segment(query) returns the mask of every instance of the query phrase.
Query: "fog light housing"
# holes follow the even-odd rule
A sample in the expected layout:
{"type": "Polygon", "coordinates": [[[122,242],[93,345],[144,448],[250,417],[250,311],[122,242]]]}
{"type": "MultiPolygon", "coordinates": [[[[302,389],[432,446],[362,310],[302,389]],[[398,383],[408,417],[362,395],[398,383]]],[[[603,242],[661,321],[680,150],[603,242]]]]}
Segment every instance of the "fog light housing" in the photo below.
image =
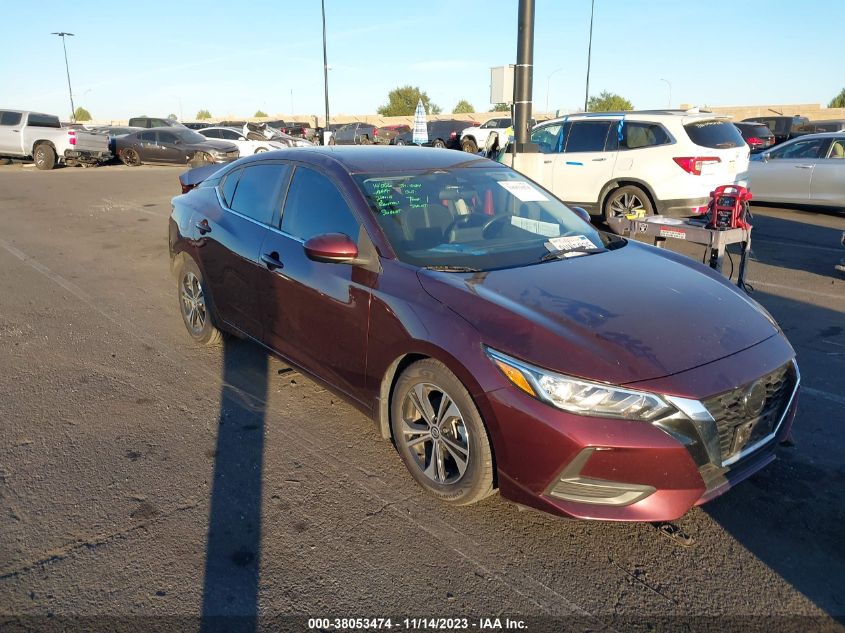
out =
{"type": "Polygon", "coordinates": [[[630,505],[648,497],[656,491],[655,487],[648,485],[613,481],[580,476],[580,472],[596,448],[584,448],[570,463],[547,490],[546,494],[559,499],[579,503],[621,507],[630,505]]]}

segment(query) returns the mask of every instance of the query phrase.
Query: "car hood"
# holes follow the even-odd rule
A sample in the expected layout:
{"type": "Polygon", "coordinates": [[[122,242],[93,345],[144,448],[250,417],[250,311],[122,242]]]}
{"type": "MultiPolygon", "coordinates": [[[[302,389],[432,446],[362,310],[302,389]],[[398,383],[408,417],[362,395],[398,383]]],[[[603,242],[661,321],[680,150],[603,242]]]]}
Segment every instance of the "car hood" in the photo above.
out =
{"type": "Polygon", "coordinates": [[[421,269],[418,276],[425,290],[477,328],[484,344],[517,358],[561,373],[617,384],[625,384],[662,377],[703,365],[746,349],[780,332],[778,327],[764,310],[717,273],[683,256],[630,242],[624,247],[604,253],[503,270],[475,273],[449,273],[421,269]]]}
{"type": "Polygon", "coordinates": [[[185,149],[208,151],[213,149],[224,152],[238,151],[238,147],[234,144],[228,141],[210,139],[206,141],[194,143],[188,143],[184,145],[185,149]]]}

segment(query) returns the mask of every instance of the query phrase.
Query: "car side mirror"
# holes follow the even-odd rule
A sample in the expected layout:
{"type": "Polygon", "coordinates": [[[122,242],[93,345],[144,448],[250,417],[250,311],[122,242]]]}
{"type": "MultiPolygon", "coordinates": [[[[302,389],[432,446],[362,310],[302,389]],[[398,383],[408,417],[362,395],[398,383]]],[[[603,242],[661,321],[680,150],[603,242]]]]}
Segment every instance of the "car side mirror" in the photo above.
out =
{"type": "Polygon", "coordinates": [[[770,153],[768,152],[763,152],[761,155],[761,160],[764,162],[768,162],[770,158],[770,153]]]}
{"type": "Polygon", "coordinates": [[[576,215],[589,224],[591,223],[591,216],[584,208],[575,206],[570,208],[576,215]]]}
{"type": "Polygon", "coordinates": [[[173,144],[178,145],[182,144],[182,140],[177,138],[174,142],[173,140],[173,144]]]}
{"type": "Polygon", "coordinates": [[[327,233],[312,237],[305,242],[303,247],[307,257],[315,261],[329,263],[349,263],[358,258],[358,248],[356,243],[347,235],[340,233],[327,233]]]}

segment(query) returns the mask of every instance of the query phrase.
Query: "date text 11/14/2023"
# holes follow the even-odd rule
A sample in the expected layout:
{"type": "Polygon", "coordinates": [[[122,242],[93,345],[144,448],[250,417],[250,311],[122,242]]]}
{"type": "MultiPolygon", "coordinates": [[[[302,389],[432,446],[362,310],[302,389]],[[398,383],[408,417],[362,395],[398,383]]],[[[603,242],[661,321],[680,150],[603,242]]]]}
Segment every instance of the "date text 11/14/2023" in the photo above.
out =
{"type": "Polygon", "coordinates": [[[407,618],[374,618],[309,618],[308,623],[309,630],[328,631],[353,631],[376,630],[432,631],[483,630],[497,631],[504,630],[527,630],[527,625],[524,620],[498,617],[462,618],[421,617],[407,618]]]}

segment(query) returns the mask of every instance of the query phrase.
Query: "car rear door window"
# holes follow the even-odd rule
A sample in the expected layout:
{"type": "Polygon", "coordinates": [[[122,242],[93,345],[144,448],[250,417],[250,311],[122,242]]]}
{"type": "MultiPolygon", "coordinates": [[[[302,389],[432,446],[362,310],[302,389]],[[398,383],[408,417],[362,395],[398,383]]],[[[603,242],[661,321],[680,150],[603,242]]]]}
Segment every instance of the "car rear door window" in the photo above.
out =
{"type": "Polygon", "coordinates": [[[144,132],[138,135],[138,137],[141,141],[155,143],[156,141],[156,132],[152,131],[144,132]]]}
{"type": "Polygon", "coordinates": [[[220,138],[220,131],[211,129],[209,130],[202,130],[200,133],[207,138],[220,138]]]}
{"type": "MultiPolygon", "coordinates": [[[[231,199],[230,208],[235,211],[258,222],[269,225],[273,218],[282,185],[286,180],[291,166],[284,163],[267,163],[253,165],[243,168],[231,199]]],[[[224,185],[224,199],[226,195],[227,181],[224,185]]]]}
{"type": "Polygon", "coordinates": [[[242,169],[237,169],[230,172],[226,175],[220,188],[220,193],[226,206],[230,208],[239,179],[242,171],[242,169]]]}
{"type": "Polygon", "coordinates": [[[692,142],[697,145],[713,149],[727,149],[744,146],[745,142],[736,126],[728,120],[702,120],[692,122],[684,125],[684,129],[692,142]]]}
{"type": "Polygon", "coordinates": [[[222,139],[231,140],[238,140],[242,137],[240,134],[234,131],[230,130],[218,130],[218,137],[222,139]]]}
{"type": "Polygon", "coordinates": [[[5,111],[0,114],[0,125],[5,126],[14,126],[19,124],[22,117],[22,113],[18,112],[11,112],[5,111]]]}
{"type": "MultiPolygon", "coordinates": [[[[624,150],[636,149],[661,145],[670,143],[671,140],[667,133],[661,125],[643,122],[624,122],[621,129],[622,142],[618,144],[619,149],[624,150]]],[[[609,138],[612,136],[618,139],[618,134],[610,133],[609,138]]]]}
{"type": "Polygon", "coordinates": [[[830,140],[829,138],[812,139],[800,140],[773,150],[768,156],[772,159],[805,159],[820,158],[826,154],[830,140]]]}
{"type": "Polygon", "coordinates": [[[304,240],[326,233],[342,233],[357,241],[359,229],[359,223],[340,192],[331,180],[313,169],[299,166],[295,170],[287,196],[282,217],[281,229],[292,236],[304,240]]]}
{"type": "Polygon", "coordinates": [[[164,144],[175,144],[179,138],[175,134],[168,132],[158,132],[158,142],[164,144]]]}
{"type": "Polygon", "coordinates": [[[580,152],[599,152],[604,151],[605,143],[610,126],[611,121],[575,121],[572,125],[566,145],[566,153],[580,152]]]}

